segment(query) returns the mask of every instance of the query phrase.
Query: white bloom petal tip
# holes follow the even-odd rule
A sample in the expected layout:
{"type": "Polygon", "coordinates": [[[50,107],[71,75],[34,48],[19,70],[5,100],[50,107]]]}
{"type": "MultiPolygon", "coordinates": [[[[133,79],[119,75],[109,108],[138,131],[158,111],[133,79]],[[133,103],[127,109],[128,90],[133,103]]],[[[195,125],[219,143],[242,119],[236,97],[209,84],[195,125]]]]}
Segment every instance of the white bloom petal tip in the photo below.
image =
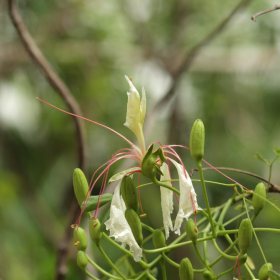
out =
{"type": "Polygon", "coordinates": [[[123,247],[129,245],[131,253],[132,253],[135,261],[138,262],[141,260],[142,254],[142,250],[139,246],[134,237],[130,227],[125,217],[125,211],[126,209],[125,204],[120,194],[120,182],[115,189],[113,198],[111,202],[110,215],[109,221],[105,222],[106,227],[110,232],[110,237],[114,237],[116,241],[121,242],[123,247]]]}
{"type": "Polygon", "coordinates": [[[197,211],[202,209],[198,207],[197,198],[197,196],[188,173],[186,170],[187,177],[187,179],[185,175],[183,166],[175,161],[171,159],[170,159],[176,168],[179,176],[180,199],[179,202],[179,209],[175,222],[174,229],[175,233],[179,235],[181,234],[180,229],[183,219],[189,220],[187,219],[193,214],[194,210],[197,211]],[[192,195],[192,200],[191,198],[192,195]]]}

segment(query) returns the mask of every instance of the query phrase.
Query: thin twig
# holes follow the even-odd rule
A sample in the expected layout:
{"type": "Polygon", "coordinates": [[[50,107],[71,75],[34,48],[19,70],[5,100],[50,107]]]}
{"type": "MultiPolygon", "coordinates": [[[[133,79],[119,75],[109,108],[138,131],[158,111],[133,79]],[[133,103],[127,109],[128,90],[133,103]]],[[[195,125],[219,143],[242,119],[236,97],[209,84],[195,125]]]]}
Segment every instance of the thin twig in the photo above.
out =
{"type": "Polygon", "coordinates": [[[257,13],[250,18],[254,21],[256,21],[256,18],[261,15],[271,12],[275,11],[276,10],[280,9],[280,5],[275,5],[275,7],[271,9],[265,10],[257,13]]]}
{"type": "MultiPolygon", "coordinates": [[[[252,177],[259,179],[269,184],[269,181],[256,174],[242,170],[233,168],[223,167],[215,167],[216,169],[221,170],[227,170],[236,172],[245,174],[252,177]]],[[[269,193],[270,192],[275,192],[280,193],[280,186],[278,186],[272,183],[270,183],[269,193]]],[[[194,171],[198,171],[198,169],[196,168],[192,168],[194,169],[191,169],[189,174],[191,178],[192,176],[194,171]]],[[[205,167],[207,168],[203,168],[203,170],[215,170],[211,167],[205,167]]]]}
{"type": "Polygon", "coordinates": [[[167,93],[157,103],[153,108],[149,116],[152,118],[156,111],[170,100],[175,93],[175,90],[182,74],[186,72],[190,67],[198,54],[203,47],[208,44],[220,34],[231,20],[234,16],[238,12],[253,0],[242,0],[231,12],[224,20],[215,27],[213,31],[212,31],[204,38],[191,49],[186,55],[185,60],[184,58],[178,68],[174,71],[173,75],[173,82],[167,93]]]}
{"type": "MultiPolygon", "coordinates": [[[[25,26],[21,17],[17,9],[16,0],[7,0],[9,15],[14,26],[27,52],[33,61],[42,72],[49,83],[62,98],[70,112],[81,116],[81,111],[78,104],[75,100],[67,87],[61,79],[57,75],[41,52],[25,26]]],[[[66,264],[72,232],[70,226],[75,220],[79,209],[78,205],[74,199],[74,194],[73,196],[67,226],[61,241],[58,247],[57,265],[55,279],[59,280],[63,279],[66,273],[66,264]]],[[[78,167],[84,170],[85,168],[85,157],[86,159],[85,141],[83,125],[80,119],[73,117],[75,125],[77,140],[78,167]]]]}

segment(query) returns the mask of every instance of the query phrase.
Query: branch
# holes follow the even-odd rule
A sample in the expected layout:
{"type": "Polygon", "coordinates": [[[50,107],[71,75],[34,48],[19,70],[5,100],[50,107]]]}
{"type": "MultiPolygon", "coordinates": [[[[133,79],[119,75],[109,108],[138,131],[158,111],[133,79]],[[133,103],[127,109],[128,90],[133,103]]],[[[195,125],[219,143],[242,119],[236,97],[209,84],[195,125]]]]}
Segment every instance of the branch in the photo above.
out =
{"type": "MultiPolygon", "coordinates": [[[[61,97],[70,111],[71,112],[77,115],[81,115],[81,111],[78,104],[75,100],[67,87],[64,83],[58,76],[52,68],[37,46],[24,24],[22,19],[17,9],[16,0],[7,0],[9,15],[14,26],[17,31],[22,43],[30,57],[41,71],[49,83],[61,97]]],[[[73,194],[71,209],[69,214],[67,226],[58,249],[58,255],[56,273],[55,279],[63,279],[66,273],[66,264],[69,248],[70,241],[72,236],[72,229],[70,228],[70,224],[74,223],[77,215],[79,211],[79,207],[76,201],[74,201],[74,196],[73,194]]],[[[83,125],[80,119],[73,117],[76,131],[77,141],[78,167],[84,170],[85,168],[85,157],[86,153],[85,148],[85,141],[83,125]]]]}
{"type": "MultiPolygon", "coordinates": [[[[269,183],[269,181],[256,174],[242,170],[232,168],[222,167],[215,167],[216,169],[221,170],[227,170],[236,172],[245,174],[252,177],[259,179],[267,183],[269,183]]],[[[270,192],[275,192],[280,193],[280,186],[278,186],[272,183],[270,183],[269,193],[270,192]]],[[[190,170],[190,177],[192,177],[194,171],[198,171],[197,167],[190,170]]],[[[202,170],[214,170],[214,169],[210,167],[205,167],[207,168],[202,168],[202,170]]]]}
{"type": "Polygon", "coordinates": [[[170,100],[175,93],[175,90],[182,74],[188,70],[201,49],[208,44],[220,34],[231,20],[234,16],[236,14],[250,2],[253,0],[242,0],[232,11],[218,26],[197,44],[187,53],[181,64],[175,71],[173,74],[173,82],[170,88],[163,98],[157,103],[151,111],[150,116],[153,116],[156,111],[170,100]]]}
{"type": "Polygon", "coordinates": [[[271,12],[275,11],[276,10],[280,9],[280,5],[275,5],[275,7],[271,9],[265,10],[257,13],[250,18],[254,21],[256,21],[256,18],[261,15],[271,12]]]}

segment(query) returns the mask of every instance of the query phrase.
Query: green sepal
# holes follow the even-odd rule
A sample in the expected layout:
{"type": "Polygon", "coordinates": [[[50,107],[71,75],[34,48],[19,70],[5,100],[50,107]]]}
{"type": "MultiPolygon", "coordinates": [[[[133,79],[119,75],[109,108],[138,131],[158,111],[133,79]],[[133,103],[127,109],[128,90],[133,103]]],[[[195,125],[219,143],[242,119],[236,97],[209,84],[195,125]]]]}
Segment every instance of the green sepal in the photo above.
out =
{"type": "Polygon", "coordinates": [[[196,241],[198,237],[198,231],[195,225],[195,223],[193,219],[191,217],[186,223],[186,231],[187,235],[189,238],[193,243],[194,244],[196,244],[196,241]]]}
{"type": "MultiPolygon", "coordinates": [[[[99,196],[100,195],[95,195],[97,196],[90,196],[87,202],[85,201],[84,200],[80,206],[82,208],[84,207],[84,203],[86,203],[86,208],[85,206],[84,212],[88,212],[96,210],[98,202],[99,196]]],[[[101,207],[106,204],[112,200],[113,196],[112,194],[103,194],[100,202],[99,207],[101,207]]]]}
{"type": "Polygon", "coordinates": [[[137,212],[139,207],[139,197],[136,186],[135,185],[131,177],[127,176],[124,176],[121,182],[121,194],[126,206],[126,208],[130,209],[130,208],[137,212]]]}
{"type": "Polygon", "coordinates": [[[103,213],[102,217],[100,221],[100,230],[101,232],[105,232],[106,231],[106,227],[105,222],[109,220],[110,216],[110,207],[109,205],[108,209],[106,209],[103,213]]]}
{"type": "Polygon", "coordinates": [[[254,208],[255,215],[256,217],[263,208],[265,204],[266,194],[266,189],[264,184],[262,183],[258,183],[254,191],[252,200],[252,204],[254,208]]]}
{"type": "Polygon", "coordinates": [[[194,276],[193,269],[192,265],[189,259],[187,258],[185,258],[181,260],[179,270],[180,280],[193,280],[194,276]]]}
{"type": "Polygon", "coordinates": [[[269,276],[271,280],[280,280],[280,276],[276,271],[270,270],[268,272],[268,276],[269,276]]]}
{"type": "Polygon", "coordinates": [[[197,119],[193,124],[190,136],[190,148],[191,156],[194,160],[197,165],[201,165],[201,161],[204,155],[205,134],[205,131],[203,122],[199,119],[197,119]]]}
{"type": "Polygon", "coordinates": [[[76,228],[74,230],[74,240],[78,242],[77,245],[76,244],[78,250],[85,251],[87,247],[88,244],[86,234],[84,230],[80,227],[76,228]]]}
{"type": "Polygon", "coordinates": [[[83,251],[78,251],[77,256],[77,264],[79,268],[83,271],[87,270],[86,269],[87,263],[88,263],[88,259],[86,253],[83,251]]]}
{"type": "Polygon", "coordinates": [[[136,212],[132,209],[126,209],[125,213],[125,217],[130,227],[134,237],[139,246],[141,247],[143,241],[142,228],[141,222],[139,217],[136,212]]]}
{"type": "Polygon", "coordinates": [[[164,234],[161,230],[157,229],[153,232],[153,243],[155,248],[158,249],[164,247],[166,247],[165,238],[164,234]]]}
{"type": "Polygon", "coordinates": [[[252,230],[250,221],[246,218],[241,221],[238,232],[238,245],[242,254],[246,254],[247,251],[251,244],[252,238],[252,230]]]}
{"type": "Polygon", "coordinates": [[[89,188],[87,180],[82,170],[78,168],[76,168],[73,173],[73,180],[74,192],[76,197],[79,204],[80,206],[82,203],[86,198],[88,191],[89,188]]]}
{"type": "Polygon", "coordinates": [[[268,271],[271,271],[273,269],[273,265],[270,263],[266,263],[268,264],[264,264],[260,269],[258,274],[259,280],[267,280],[269,278],[268,271]]]}
{"type": "Polygon", "coordinates": [[[89,228],[89,233],[92,241],[98,246],[99,246],[100,240],[102,236],[102,231],[100,229],[100,221],[97,219],[90,219],[89,228]]]}
{"type": "Polygon", "coordinates": [[[161,173],[160,167],[167,159],[164,154],[162,147],[160,147],[156,150],[153,153],[154,144],[151,144],[151,145],[144,156],[141,165],[142,174],[146,177],[150,179],[154,182],[156,178],[157,173],[163,176],[162,171],[161,173]],[[158,158],[161,160],[158,164],[157,162],[158,158]]]}

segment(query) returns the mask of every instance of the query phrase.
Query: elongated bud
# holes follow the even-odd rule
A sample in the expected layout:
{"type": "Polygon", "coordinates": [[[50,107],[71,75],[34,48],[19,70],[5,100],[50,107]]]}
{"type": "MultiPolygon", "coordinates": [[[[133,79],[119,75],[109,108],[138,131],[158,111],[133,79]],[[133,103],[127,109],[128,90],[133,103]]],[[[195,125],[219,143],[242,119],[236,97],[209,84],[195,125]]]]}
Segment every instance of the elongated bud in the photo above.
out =
{"type": "Polygon", "coordinates": [[[193,280],[194,276],[193,269],[192,265],[189,259],[187,258],[182,259],[182,260],[180,264],[179,270],[180,280],[193,280]]]}
{"type": "MultiPolygon", "coordinates": [[[[86,206],[84,210],[84,212],[88,212],[96,210],[98,204],[99,196],[100,195],[95,195],[97,196],[90,196],[86,204],[86,206]]],[[[112,200],[113,196],[112,194],[103,194],[101,199],[100,202],[99,207],[101,207],[106,204],[112,200]]],[[[83,208],[85,202],[84,201],[81,205],[81,208],[83,208]]]]}
{"type": "Polygon", "coordinates": [[[198,235],[198,229],[196,228],[194,220],[192,218],[188,219],[188,220],[186,224],[186,231],[187,235],[194,244],[196,244],[196,242],[198,235]]]}
{"type": "Polygon", "coordinates": [[[206,280],[212,280],[213,278],[213,277],[212,273],[208,270],[207,270],[203,272],[203,279],[206,280]]]}
{"type": "Polygon", "coordinates": [[[75,195],[80,206],[85,199],[87,195],[89,187],[88,184],[87,180],[82,170],[78,168],[77,167],[74,171],[73,176],[73,182],[75,195]]]}
{"type": "Polygon", "coordinates": [[[164,247],[166,247],[165,238],[165,237],[162,231],[158,229],[156,229],[153,233],[153,243],[155,248],[158,249],[164,247]]]}
{"type": "Polygon", "coordinates": [[[263,183],[258,183],[256,187],[253,194],[252,203],[254,208],[255,214],[256,217],[263,208],[265,204],[266,195],[266,191],[265,186],[263,183]]]}
{"type": "Polygon", "coordinates": [[[147,151],[142,161],[141,166],[142,174],[153,181],[156,179],[156,175],[157,173],[163,176],[163,174],[160,169],[160,166],[167,160],[164,154],[162,147],[160,147],[155,151],[153,153],[154,144],[152,144],[147,151]],[[157,160],[159,159],[160,161],[157,160]]]}
{"type": "Polygon", "coordinates": [[[245,254],[250,246],[251,245],[252,237],[252,230],[250,221],[246,218],[247,219],[243,219],[240,225],[238,233],[238,245],[242,254],[245,254]]]}
{"type": "Polygon", "coordinates": [[[100,223],[98,219],[91,219],[89,225],[89,230],[90,236],[93,242],[98,246],[99,246],[99,243],[102,236],[102,232],[100,230],[100,223]]]}
{"type": "Polygon", "coordinates": [[[86,234],[84,230],[80,227],[76,228],[74,230],[74,238],[76,242],[75,245],[76,245],[78,250],[85,251],[87,247],[88,244],[86,234]]]}
{"type": "Polygon", "coordinates": [[[190,136],[190,150],[192,158],[193,158],[197,165],[201,164],[201,161],[204,155],[204,149],[205,135],[205,131],[203,122],[199,119],[197,119],[193,124],[190,136]]]}
{"type": "Polygon", "coordinates": [[[273,265],[270,263],[266,263],[268,264],[264,264],[260,269],[258,274],[259,280],[267,280],[269,278],[268,271],[273,269],[273,265]]]}
{"type": "Polygon", "coordinates": [[[243,254],[245,255],[241,255],[239,258],[239,264],[240,266],[246,263],[247,259],[247,254],[243,254]]]}
{"type": "Polygon", "coordinates": [[[87,262],[88,264],[88,259],[86,253],[83,251],[78,251],[77,258],[77,264],[80,269],[84,271],[86,270],[87,262]]]}
{"type": "Polygon", "coordinates": [[[125,213],[125,217],[130,227],[134,237],[139,246],[141,247],[143,241],[142,228],[141,222],[139,217],[136,212],[132,209],[126,209],[125,213]]]}
{"type": "Polygon", "coordinates": [[[135,185],[132,179],[128,176],[124,176],[121,182],[121,194],[126,206],[126,208],[131,209],[132,209],[136,212],[138,211],[139,205],[139,199],[137,190],[135,185]]]}

